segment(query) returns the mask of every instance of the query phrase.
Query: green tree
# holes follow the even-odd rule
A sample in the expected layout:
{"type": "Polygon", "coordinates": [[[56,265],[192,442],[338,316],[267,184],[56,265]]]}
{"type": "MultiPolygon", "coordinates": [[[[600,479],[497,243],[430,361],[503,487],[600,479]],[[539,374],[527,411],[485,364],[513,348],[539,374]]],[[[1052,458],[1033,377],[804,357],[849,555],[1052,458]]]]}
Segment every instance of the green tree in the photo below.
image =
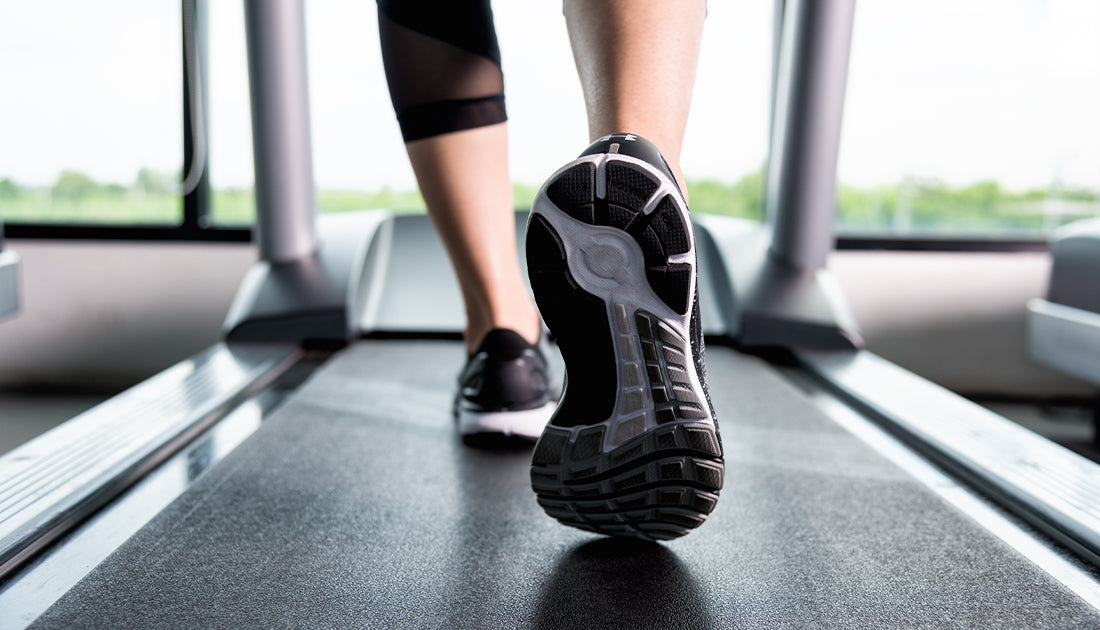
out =
{"type": "Polygon", "coordinates": [[[10,178],[0,179],[0,198],[7,199],[12,199],[19,196],[21,191],[18,185],[10,178]]]}
{"type": "Polygon", "coordinates": [[[687,184],[690,206],[693,212],[718,214],[757,220],[762,220],[764,214],[763,191],[763,167],[744,176],[735,183],[731,184],[714,179],[690,180],[687,184]]]}
{"type": "Polygon", "coordinates": [[[171,176],[143,166],[138,172],[135,181],[135,188],[140,192],[146,195],[164,195],[173,192],[173,181],[171,176]]]}
{"type": "Polygon", "coordinates": [[[75,202],[87,197],[98,190],[98,184],[87,175],[76,171],[62,170],[51,190],[52,195],[54,199],[61,199],[75,202]]]}
{"type": "Polygon", "coordinates": [[[120,184],[114,183],[110,183],[100,187],[100,190],[107,195],[116,199],[125,197],[130,192],[128,188],[120,184]]]}

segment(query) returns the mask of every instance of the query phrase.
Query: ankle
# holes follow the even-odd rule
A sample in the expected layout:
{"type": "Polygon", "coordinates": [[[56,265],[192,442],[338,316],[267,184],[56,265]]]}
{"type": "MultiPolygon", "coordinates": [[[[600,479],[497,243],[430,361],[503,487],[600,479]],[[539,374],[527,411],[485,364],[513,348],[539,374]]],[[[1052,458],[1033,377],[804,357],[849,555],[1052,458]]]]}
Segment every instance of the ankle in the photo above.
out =
{"type": "Polygon", "coordinates": [[[536,309],[532,306],[528,309],[519,309],[515,312],[500,313],[495,316],[484,317],[480,318],[468,316],[468,321],[464,334],[464,338],[468,351],[473,352],[479,347],[486,334],[493,329],[506,329],[514,331],[522,337],[529,343],[536,344],[541,336],[541,320],[536,309]]]}

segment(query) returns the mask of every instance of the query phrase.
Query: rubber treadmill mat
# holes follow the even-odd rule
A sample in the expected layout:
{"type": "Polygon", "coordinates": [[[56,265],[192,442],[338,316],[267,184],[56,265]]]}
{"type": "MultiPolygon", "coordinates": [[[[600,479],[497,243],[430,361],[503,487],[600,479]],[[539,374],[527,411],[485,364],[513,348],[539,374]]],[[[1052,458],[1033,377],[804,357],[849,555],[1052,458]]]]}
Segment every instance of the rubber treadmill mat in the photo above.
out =
{"type": "Polygon", "coordinates": [[[625,544],[562,526],[542,513],[528,484],[529,449],[497,453],[464,447],[453,431],[450,409],[452,387],[464,353],[457,342],[366,341],[345,349],[330,361],[250,438],[67,594],[35,624],[41,628],[210,627],[666,628],[749,627],[1096,627],[1100,619],[1085,603],[822,415],[792,385],[764,363],[724,348],[708,347],[708,370],[726,449],[727,483],[718,508],[696,532],[665,544],[625,544]]]}

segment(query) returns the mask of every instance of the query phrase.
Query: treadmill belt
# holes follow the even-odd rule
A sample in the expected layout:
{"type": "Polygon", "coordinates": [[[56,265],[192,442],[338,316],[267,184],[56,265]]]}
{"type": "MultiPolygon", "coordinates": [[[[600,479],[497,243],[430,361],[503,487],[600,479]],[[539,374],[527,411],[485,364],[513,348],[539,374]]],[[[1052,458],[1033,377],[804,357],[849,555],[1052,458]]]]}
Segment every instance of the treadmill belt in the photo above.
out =
{"type": "Polygon", "coordinates": [[[1087,604],[823,415],[790,383],[763,362],[722,347],[708,347],[708,372],[726,451],[726,489],[710,520],[685,538],[660,544],[615,541],[562,526],[542,513],[528,484],[529,449],[490,451],[465,447],[454,433],[450,411],[454,382],[465,353],[460,343],[443,341],[373,340],[351,345],[326,364],[251,437],[47,611],[34,626],[46,628],[205,627],[671,628],[742,627],[1096,627],[1100,618],[1087,604]]]}

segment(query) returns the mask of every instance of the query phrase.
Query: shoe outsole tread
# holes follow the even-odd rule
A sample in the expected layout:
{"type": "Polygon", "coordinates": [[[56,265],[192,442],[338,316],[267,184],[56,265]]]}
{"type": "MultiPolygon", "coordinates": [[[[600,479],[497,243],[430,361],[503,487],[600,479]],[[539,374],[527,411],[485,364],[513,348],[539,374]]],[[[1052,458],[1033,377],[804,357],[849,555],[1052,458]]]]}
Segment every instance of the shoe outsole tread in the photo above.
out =
{"type": "Polygon", "coordinates": [[[707,393],[691,347],[696,264],[687,209],[671,181],[652,166],[627,156],[600,155],[584,157],[556,173],[534,203],[527,236],[528,270],[538,306],[561,351],[566,365],[567,388],[555,415],[536,444],[531,471],[532,486],[545,511],[565,524],[604,534],[661,541],[682,536],[701,524],[715,506],[725,476],[721,444],[707,393]]]}

